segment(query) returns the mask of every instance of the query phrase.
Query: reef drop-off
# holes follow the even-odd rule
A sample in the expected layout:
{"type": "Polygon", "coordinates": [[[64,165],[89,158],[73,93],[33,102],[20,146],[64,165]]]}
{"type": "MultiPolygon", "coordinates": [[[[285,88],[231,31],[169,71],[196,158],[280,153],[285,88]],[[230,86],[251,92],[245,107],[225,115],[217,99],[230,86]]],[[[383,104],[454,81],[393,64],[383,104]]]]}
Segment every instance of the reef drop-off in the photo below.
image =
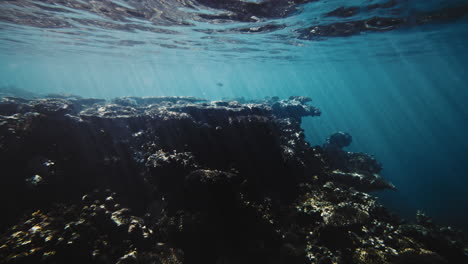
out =
{"type": "Polygon", "coordinates": [[[0,220],[0,263],[126,263],[207,263],[279,263],[358,263],[468,263],[467,244],[463,234],[449,227],[439,227],[423,214],[418,212],[417,223],[408,223],[387,211],[367,192],[396,188],[378,174],[383,168],[374,158],[364,153],[354,153],[343,150],[353,141],[350,134],[339,132],[332,134],[322,146],[309,146],[300,127],[302,117],[320,115],[320,110],[310,104],[310,98],[297,96],[282,100],[276,97],[259,100],[235,100],[211,101],[190,97],[123,97],[109,101],[69,96],[52,95],[46,98],[26,99],[5,96],[0,102],[0,158],[2,167],[0,191],[2,216],[0,220]]]}

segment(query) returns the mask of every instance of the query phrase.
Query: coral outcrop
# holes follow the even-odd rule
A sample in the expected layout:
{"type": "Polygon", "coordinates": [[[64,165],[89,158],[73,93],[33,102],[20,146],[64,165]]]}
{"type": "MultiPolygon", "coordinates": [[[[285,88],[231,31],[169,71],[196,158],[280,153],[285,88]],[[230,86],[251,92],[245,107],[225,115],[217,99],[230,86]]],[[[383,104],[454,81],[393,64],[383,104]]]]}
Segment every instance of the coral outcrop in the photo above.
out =
{"type": "Polygon", "coordinates": [[[51,95],[42,99],[2,98],[0,102],[0,157],[2,168],[0,191],[2,217],[0,221],[0,263],[187,263],[278,263],[376,263],[468,263],[465,237],[453,228],[439,227],[423,214],[418,212],[417,223],[407,223],[387,211],[367,192],[396,188],[378,174],[383,168],[374,158],[364,153],[352,153],[343,149],[353,141],[349,134],[339,132],[331,136],[323,146],[309,146],[300,127],[302,117],[320,115],[320,111],[310,104],[311,98],[294,96],[284,100],[274,97],[256,101],[242,100],[209,101],[191,97],[123,97],[108,101],[70,96],[51,95]]]}

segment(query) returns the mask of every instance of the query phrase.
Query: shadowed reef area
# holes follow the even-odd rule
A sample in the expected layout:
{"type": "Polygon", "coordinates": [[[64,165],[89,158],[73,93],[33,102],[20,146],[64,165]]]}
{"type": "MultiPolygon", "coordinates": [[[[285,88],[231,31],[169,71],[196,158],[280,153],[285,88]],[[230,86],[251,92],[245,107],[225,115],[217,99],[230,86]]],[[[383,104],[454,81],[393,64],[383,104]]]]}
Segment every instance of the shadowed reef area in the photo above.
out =
{"type": "Polygon", "coordinates": [[[320,115],[320,111],[310,104],[310,98],[295,96],[285,99],[274,97],[257,100],[235,100],[211,101],[190,97],[125,97],[112,100],[87,99],[76,96],[51,95],[45,98],[25,99],[7,96],[0,99],[0,158],[1,162],[0,209],[0,263],[104,263],[132,264],[161,263],[211,264],[264,263],[340,263],[399,263],[468,263],[468,249],[465,236],[454,228],[437,226],[428,216],[418,211],[416,223],[408,223],[386,210],[368,192],[396,188],[379,175],[382,168],[378,161],[366,154],[349,152],[342,149],[352,143],[351,135],[340,131],[332,135],[322,146],[309,146],[300,127],[302,117],[320,115]]]}

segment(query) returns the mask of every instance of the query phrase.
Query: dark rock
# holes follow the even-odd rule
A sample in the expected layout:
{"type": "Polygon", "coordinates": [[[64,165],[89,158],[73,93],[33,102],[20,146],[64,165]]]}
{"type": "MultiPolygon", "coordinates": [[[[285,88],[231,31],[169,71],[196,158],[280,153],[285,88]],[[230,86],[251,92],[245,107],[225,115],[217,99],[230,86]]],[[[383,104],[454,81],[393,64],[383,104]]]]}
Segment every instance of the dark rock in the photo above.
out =
{"type": "Polygon", "coordinates": [[[189,103],[206,102],[207,100],[200,98],[193,97],[187,96],[170,96],[148,97],[135,97],[130,96],[126,97],[122,97],[113,99],[113,103],[118,104],[125,106],[143,106],[156,104],[157,105],[166,103],[170,103],[174,104],[178,102],[189,103]]]}
{"type": "Polygon", "coordinates": [[[343,132],[336,132],[327,139],[325,145],[324,149],[334,147],[341,149],[350,145],[352,141],[352,137],[350,134],[343,132]]]}
{"type": "Polygon", "coordinates": [[[378,190],[389,189],[395,190],[396,188],[394,185],[384,180],[380,175],[376,174],[372,174],[364,172],[358,173],[360,172],[345,172],[338,170],[333,170],[329,175],[331,180],[354,187],[358,190],[367,192],[372,191],[378,190]]]}
{"type": "Polygon", "coordinates": [[[30,101],[29,100],[20,98],[12,97],[4,97],[0,99],[0,114],[5,116],[9,115],[13,115],[19,113],[23,113],[27,112],[32,111],[32,107],[26,103],[30,101]]]}
{"type": "MultiPolygon", "coordinates": [[[[417,214],[417,218],[418,224],[413,224],[401,225],[398,230],[399,233],[412,237],[415,240],[424,245],[424,247],[428,249],[431,254],[426,257],[429,259],[436,259],[432,262],[426,262],[429,263],[456,263],[460,261],[457,256],[464,254],[466,255],[466,245],[460,242],[466,238],[461,231],[451,227],[440,227],[432,223],[432,219],[419,211],[417,214]]],[[[407,255],[410,260],[416,254],[412,253],[407,255]]]]}
{"type": "Polygon", "coordinates": [[[209,102],[191,97],[130,97],[118,98],[109,103],[97,99],[69,98],[25,99],[6,97],[0,101],[0,158],[2,165],[0,196],[2,215],[0,222],[0,260],[7,263],[278,263],[467,263],[466,238],[456,230],[438,226],[420,212],[414,224],[405,223],[379,205],[375,198],[365,192],[394,187],[380,176],[382,165],[368,154],[343,151],[351,142],[351,136],[340,132],[331,136],[323,147],[309,145],[300,126],[302,117],[320,115],[320,110],[308,104],[311,98],[294,96],[284,100],[274,97],[257,100],[209,102]]]}
{"type": "Polygon", "coordinates": [[[379,174],[381,172],[382,168],[381,164],[372,157],[364,153],[356,153],[344,151],[342,148],[349,146],[352,141],[352,137],[348,133],[338,132],[331,135],[323,146],[324,155],[327,160],[331,170],[327,175],[332,181],[356,188],[358,190],[367,192],[371,191],[387,189],[395,190],[397,188],[394,185],[382,178],[379,174]]]}
{"type": "Polygon", "coordinates": [[[103,99],[93,98],[79,98],[81,99],[77,99],[73,101],[79,104],[86,106],[90,106],[96,104],[103,104],[107,101],[103,99]]]}
{"type": "Polygon", "coordinates": [[[240,186],[241,180],[239,176],[233,173],[209,170],[195,170],[186,176],[184,184],[185,190],[185,208],[189,210],[205,210],[222,211],[221,208],[225,207],[232,203],[232,199],[236,199],[236,195],[240,190],[240,186]]]}
{"type": "Polygon", "coordinates": [[[272,107],[273,113],[277,116],[281,118],[288,117],[299,119],[303,117],[310,116],[319,116],[321,113],[319,109],[315,107],[306,104],[304,103],[309,102],[308,98],[304,97],[305,98],[292,97],[292,100],[283,100],[273,103],[272,107]]]}
{"type": "MultiPolygon", "coordinates": [[[[102,203],[98,202],[90,205],[55,206],[45,212],[39,210],[25,217],[22,224],[13,226],[8,232],[9,236],[1,238],[3,252],[9,252],[1,258],[10,263],[32,263],[39,260],[46,263],[101,263],[104,259],[112,263],[135,263],[137,259],[137,250],[142,252],[138,254],[138,258],[152,259],[154,261],[165,261],[165,255],[172,255],[170,248],[162,249],[165,254],[153,254],[151,246],[155,240],[155,233],[147,227],[145,221],[138,217],[131,215],[129,209],[122,209],[115,211],[107,211],[102,203]]],[[[98,193],[87,194],[86,198],[99,198],[102,194],[98,193]]],[[[181,260],[173,263],[182,263],[181,260]]]]}
{"type": "Polygon", "coordinates": [[[122,97],[120,98],[116,98],[112,100],[112,103],[123,106],[127,106],[134,107],[138,105],[137,101],[134,99],[130,97],[122,97]]]}

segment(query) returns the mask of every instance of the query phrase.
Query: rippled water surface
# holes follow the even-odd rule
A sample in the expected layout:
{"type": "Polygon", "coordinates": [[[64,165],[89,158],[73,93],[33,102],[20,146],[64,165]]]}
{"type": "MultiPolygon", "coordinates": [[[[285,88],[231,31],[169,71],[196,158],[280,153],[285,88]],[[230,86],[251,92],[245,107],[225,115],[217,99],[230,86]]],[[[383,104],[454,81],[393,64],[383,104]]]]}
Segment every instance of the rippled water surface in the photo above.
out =
{"type": "Polygon", "coordinates": [[[342,1],[292,0],[231,0],[219,1],[215,0],[119,1],[87,1],[83,0],[55,1],[19,1],[0,1],[0,21],[2,53],[13,55],[33,55],[46,52],[48,56],[60,56],[64,53],[109,55],[114,56],[130,56],[136,60],[151,60],[176,56],[187,56],[187,60],[196,64],[199,60],[222,61],[232,59],[246,59],[260,61],[276,60],[281,62],[302,61],[312,62],[325,53],[333,53],[332,59],[340,60],[343,55],[349,56],[346,46],[361,47],[378,56],[395,56],[399,50],[392,49],[392,44],[401,48],[402,53],[431,51],[412,42],[415,33],[418,39],[431,39],[437,43],[443,43],[445,39],[438,39],[436,28],[462,20],[468,12],[468,3],[464,1],[413,1],[407,0],[369,1],[342,1]],[[401,38],[402,43],[394,38],[401,38]]]}
{"type": "Polygon", "coordinates": [[[309,141],[320,145],[328,135],[337,130],[349,131],[355,139],[351,150],[372,153],[384,164],[384,176],[394,182],[400,191],[379,194],[386,205],[410,218],[417,209],[423,209],[442,222],[466,227],[468,202],[465,187],[468,183],[468,126],[468,52],[466,46],[468,38],[468,2],[453,0],[352,0],[346,1],[324,0],[128,0],[112,1],[62,0],[53,1],[1,0],[0,8],[0,87],[16,87],[36,94],[65,93],[107,98],[130,95],[189,95],[215,99],[226,97],[250,97],[302,95],[310,96],[323,112],[322,117],[303,120],[309,141]]]}

